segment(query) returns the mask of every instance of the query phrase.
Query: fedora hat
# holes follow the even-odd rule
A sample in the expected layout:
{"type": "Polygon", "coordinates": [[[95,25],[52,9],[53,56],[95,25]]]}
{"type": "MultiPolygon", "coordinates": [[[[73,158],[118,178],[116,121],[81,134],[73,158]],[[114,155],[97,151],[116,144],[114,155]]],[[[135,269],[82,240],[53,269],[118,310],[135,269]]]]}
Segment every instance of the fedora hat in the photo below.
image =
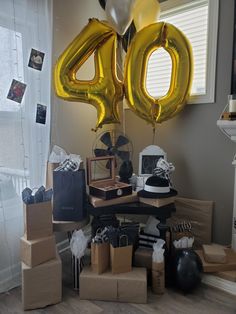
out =
{"type": "Polygon", "coordinates": [[[177,191],[171,188],[169,184],[169,180],[158,176],[152,176],[148,178],[145,184],[144,189],[140,191],[137,193],[139,197],[148,198],[166,198],[170,197],[175,196],[177,195],[177,191]]]}

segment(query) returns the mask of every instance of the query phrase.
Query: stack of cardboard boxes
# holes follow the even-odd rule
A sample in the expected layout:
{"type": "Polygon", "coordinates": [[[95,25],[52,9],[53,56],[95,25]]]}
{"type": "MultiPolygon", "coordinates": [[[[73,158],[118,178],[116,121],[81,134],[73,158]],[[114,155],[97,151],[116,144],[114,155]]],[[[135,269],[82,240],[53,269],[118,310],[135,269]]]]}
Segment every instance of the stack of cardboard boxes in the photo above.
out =
{"type": "Polygon", "coordinates": [[[21,239],[21,250],[22,272],[22,301],[24,310],[31,309],[41,308],[51,304],[55,304],[61,301],[62,287],[62,270],[60,258],[56,251],[55,236],[53,235],[52,214],[52,208],[50,200],[49,202],[45,202],[28,205],[24,204],[24,226],[25,230],[24,235],[21,239]]]}
{"type": "MultiPolygon", "coordinates": [[[[217,275],[219,272],[236,271],[236,252],[230,248],[227,248],[223,246],[216,244],[213,244],[209,245],[204,245],[202,246],[202,250],[196,250],[196,251],[200,258],[202,262],[203,267],[203,271],[206,273],[214,273],[217,275]]],[[[230,276],[228,277],[233,279],[231,280],[234,281],[232,275],[233,273],[225,274],[230,276]]]]}
{"type": "Polygon", "coordinates": [[[98,300],[122,302],[137,303],[147,303],[147,279],[146,268],[132,268],[132,245],[115,248],[107,243],[99,243],[93,244],[92,242],[91,249],[91,267],[85,267],[80,276],[80,298],[90,300],[98,300]]]}

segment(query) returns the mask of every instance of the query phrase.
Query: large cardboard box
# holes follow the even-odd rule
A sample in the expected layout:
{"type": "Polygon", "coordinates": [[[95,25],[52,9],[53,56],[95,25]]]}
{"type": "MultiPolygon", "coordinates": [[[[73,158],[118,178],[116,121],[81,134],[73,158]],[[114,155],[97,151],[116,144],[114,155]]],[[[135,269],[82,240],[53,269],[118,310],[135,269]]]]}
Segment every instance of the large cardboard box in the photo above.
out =
{"type": "Polygon", "coordinates": [[[27,240],[26,238],[22,237],[20,241],[21,255],[21,261],[25,263],[26,265],[30,267],[34,267],[38,265],[48,261],[56,258],[56,248],[55,237],[54,235],[52,236],[46,237],[35,240],[27,240]]]}
{"type": "Polygon", "coordinates": [[[169,224],[173,224],[177,223],[177,224],[181,221],[190,221],[192,225],[191,233],[193,234],[194,238],[194,248],[201,248],[203,244],[210,244],[212,241],[212,222],[214,202],[212,201],[205,201],[176,197],[175,204],[176,208],[176,212],[172,214],[172,218],[168,219],[169,224]]]}
{"type": "Polygon", "coordinates": [[[50,236],[53,234],[52,213],[52,205],[50,201],[46,202],[44,202],[33,204],[28,205],[24,204],[24,224],[25,238],[28,240],[32,240],[44,237],[50,236]]]}
{"type": "Polygon", "coordinates": [[[133,268],[131,272],[127,273],[113,275],[110,271],[99,275],[93,272],[90,267],[85,267],[80,275],[80,299],[91,300],[115,301],[117,302],[140,303],[147,303],[147,283],[146,268],[133,268]]]}
{"type": "Polygon", "coordinates": [[[24,310],[42,308],[48,305],[59,303],[61,301],[62,293],[62,268],[61,261],[59,255],[57,255],[56,259],[50,261],[39,265],[33,268],[28,267],[26,264],[22,263],[22,302],[24,310]]]}

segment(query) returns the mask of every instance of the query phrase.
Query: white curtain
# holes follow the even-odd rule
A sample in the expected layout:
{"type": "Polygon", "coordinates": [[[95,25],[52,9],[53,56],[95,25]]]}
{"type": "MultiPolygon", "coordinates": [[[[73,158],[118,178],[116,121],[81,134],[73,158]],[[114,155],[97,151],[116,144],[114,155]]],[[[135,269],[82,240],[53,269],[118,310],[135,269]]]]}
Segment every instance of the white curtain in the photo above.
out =
{"type": "Polygon", "coordinates": [[[21,197],[21,192],[25,186],[38,187],[45,183],[46,163],[48,154],[50,133],[50,96],[51,82],[52,4],[52,0],[0,0],[0,292],[6,291],[20,284],[20,267],[19,248],[20,238],[23,234],[23,211],[21,197]],[[7,94],[13,78],[27,84],[26,90],[21,105],[7,98],[7,94]],[[31,69],[28,65],[31,48],[41,51],[45,54],[42,71],[31,69]],[[37,104],[47,105],[46,125],[36,123],[36,113],[37,104]]]}

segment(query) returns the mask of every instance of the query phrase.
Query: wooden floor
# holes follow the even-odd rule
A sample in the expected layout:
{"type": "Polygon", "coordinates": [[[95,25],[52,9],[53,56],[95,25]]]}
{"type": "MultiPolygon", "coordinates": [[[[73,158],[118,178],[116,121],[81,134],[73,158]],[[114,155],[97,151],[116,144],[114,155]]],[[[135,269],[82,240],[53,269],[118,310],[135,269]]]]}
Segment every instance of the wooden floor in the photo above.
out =
{"type": "Polygon", "coordinates": [[[171,290],[167,290],[163,296],[159,296],[153,295],[149,290],[148,297],[148,303],[143,305],[137,304],[127,304],[108,302],[95,301],[91,302],[82,300],[80,301],[78,293],[73,290],[71,282],[70,263],[70,256],[68,253],[64,253],[62,257],[63,263],[63,299],[61,303],[56,305],[48,307],[43,309],[24,312],[21,306],[21,289],[19,288],[14,289],[8,293],[0,294],[0,314],[17,314],[21,313],[44,314],[48,313],[63,314],[69,314],[73,313],[80,314],[90,314],[97,313],[114,314],[118,313],[133,314],[155,313],[166,314],[198,314],[212,314],[232,313],[236,314],[236,297],[208,287],[203,285],[193,294],[184,295],[177,291],[171,290]]]}

